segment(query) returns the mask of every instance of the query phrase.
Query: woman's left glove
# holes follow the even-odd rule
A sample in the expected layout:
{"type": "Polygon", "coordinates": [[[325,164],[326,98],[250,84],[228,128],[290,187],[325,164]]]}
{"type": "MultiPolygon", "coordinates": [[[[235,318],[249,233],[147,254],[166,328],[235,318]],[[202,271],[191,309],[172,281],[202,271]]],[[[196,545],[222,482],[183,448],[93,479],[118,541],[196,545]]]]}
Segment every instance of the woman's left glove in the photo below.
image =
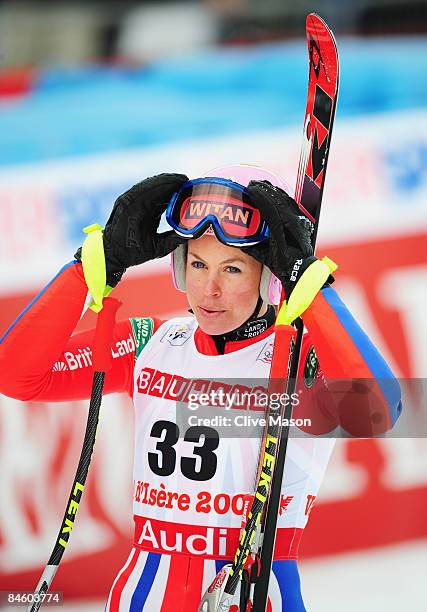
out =
{"type": "Polygon", "coordinates": [[[244,249],[246,252],[265,265],[279,278],[285,290],[286,298],[289,297],[298,280],[309,265],[316,261],[312,248],[311,237],[315,226],[302,212],[295,200],[283,190],[274,186],[268,181],[250,181],[247,190],[251,203],[260,210],[262,217],[269,227],[270,237],[266,241],[244,249]]]}
{"type": "MultiPolygon", "coordinates": [[[[172,252],[184,239],[179,237],[173,230],[162,233],[157,233],[160,220],[172,196],[188,179],[187,175],[163,173],[146,179],[138,183],[117,198],[103,233],[103,238],[106,267],[107,285],[115,287],[128,267],[138,265],[153,259],[162,257],[172,252]]],[[[80,261],[80,248],[75,255],[80,261]]]]}

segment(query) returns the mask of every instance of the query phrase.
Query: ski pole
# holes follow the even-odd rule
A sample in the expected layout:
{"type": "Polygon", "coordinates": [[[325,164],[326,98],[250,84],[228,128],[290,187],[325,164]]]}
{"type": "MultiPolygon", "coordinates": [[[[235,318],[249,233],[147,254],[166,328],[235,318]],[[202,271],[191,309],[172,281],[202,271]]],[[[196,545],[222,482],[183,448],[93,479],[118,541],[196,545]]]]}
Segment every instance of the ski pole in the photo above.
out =
{"type": "Polygon", "coordinates": [[[111,345],[116,313],[122,302],[114,298],[106,297],[103,301],[103,306],[98,315],[92,357],[94,371],[92,389],[88,416],[83,445],[78,465],[66,508],[65,514],[51,555],[34,592],[33,602],[27,608],[27,612],[37,612],[43,603],[47,592],[52,582],[70,538],[78,508],[81,500],[90,464],[95,441],[99,417],[105,373],[109,371],[112,362],[111,345]]]}

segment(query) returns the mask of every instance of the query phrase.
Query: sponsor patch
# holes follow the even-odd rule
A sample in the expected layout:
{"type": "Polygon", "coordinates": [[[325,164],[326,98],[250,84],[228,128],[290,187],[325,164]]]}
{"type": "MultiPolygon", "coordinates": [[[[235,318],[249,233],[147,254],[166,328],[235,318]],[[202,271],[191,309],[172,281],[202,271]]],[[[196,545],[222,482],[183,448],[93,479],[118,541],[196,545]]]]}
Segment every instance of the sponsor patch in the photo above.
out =
{"type": "Polygon", "coordinates": [[[137,359],[145,346],[152,336],[154,328],[154,323],[153,319],[148,317],[142,318],[130,318],[130,321],[132,329],[133,337],[135,344],[135,360],[137,359]]]}
{"type": "Polygon", "coordinates": [[[262,318],[263,319],[258,319],[249,322],[245,325],[244,329],[238,332],[238,337],[242,337],[242,338],[246,339],[255,337],[266,331],[268,327],[268,323],[266,319],[262,318]]]}
{"type": "Polygon", "coordinates": [[[220,202],[213,200],[190,197],[184,203],[185,211],[184,218],[192,221],[206,218],[209,215],[213,215],[222,220],[234,225],[246,228],[250,226],[253,214],[253,210],[245,206],[240,203],[236,204],[220,202]]]}
{"type": "Polygon", "coordinates": [[[272,360],[273,352],[273,343],[271,342],[267,342],[263,347],[260,352],[256,359],[256,361],[261,361],[265,363],[271,364],[272,360]]]}
{"type": "Polygon", "coordinates": [[[307,495],[306,500],[305,514],[307,517],[310,513],[314,505],[316,498],[316,496],[314,495],[307,495]]]}
{"type": "MultiPolygon", "coordinates": [[[[53,372],[70,371],[92,367],[92,350],[90,346],[85,347],[79,347],[74,350],[74,352],[66,351],[63,354],[64,361],[60,360],[54,363],[52,370],[53,372]]],[[[127,337],[117,341],[111,346],[111,354],[113,359],[119,358],[135,352],[135,345],[134,338],[130,332],[127,337]]]]}
{"type": "Polygon", "coordinates": [[[53,366],[52,371],[54,372],[67,371],[68,369],[68,367],[66,363],[62,361],[57,361],[53,366]]]}
{"type": "Polygon", "coordinates": [[[311,346],[308,352],[304,368],[304,382],[307,388],[311,388],[313,386],[318,370],[318,361],[314,346],[311,346]]]}
{"type": "Polygon", "coordinates": [[[283,516],[282,515],[287,509],[292,500],[293,500],[294,496],[289,495],[285,497],[282,493],[281,497],[279,511],[279,516],[283,516]]]}
{"type": "Polygon", "coordinates": [[[251,387],[240,384],[228,384],[218,381],[206,379],[188,378],[175,374],[165,372],[146,366],[141,369],[137,376],[136,387],[139,393],[184,403],[195,402],[199,394],[212,393],[217,394],[218,400],[214,405],[219,408],[246,410],[265,410],[265,404],[260,408],[254,402],[254,394],[266,394],[267,388],[260,385],[251,387]]]}
{"type": "Polygon", "coordinates": [[[191,328],[185,325],[172,325],[161,338],[160,342],[168,342],[172,346],[181,346],[190,338],[192,330],[191,328]]]}
{"type": "Polygon", "coordinates": [[[220,589],[224,583],[228,578],[230,571],[229,573],[229,568],[225,567],[223,567],[214,579],[208,589],[208,593],[212,593],[220,589]]]}

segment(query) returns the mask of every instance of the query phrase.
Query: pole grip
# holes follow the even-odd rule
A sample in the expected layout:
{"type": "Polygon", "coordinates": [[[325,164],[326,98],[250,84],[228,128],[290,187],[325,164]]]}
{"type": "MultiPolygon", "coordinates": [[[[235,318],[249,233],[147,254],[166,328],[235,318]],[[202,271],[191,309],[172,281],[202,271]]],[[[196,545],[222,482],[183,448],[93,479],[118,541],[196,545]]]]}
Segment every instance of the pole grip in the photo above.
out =
{"type": "Polygon", "coordinates": [[[122,303],[115,298],[105,297],[102,302],[103,306],[101,311],[97,314],[97,323],[95,332],[92,358],[93,368],[95,372],[108,372],[112,365],[112,358],[111,347],[115,324],[116,314],[122,303]]]}

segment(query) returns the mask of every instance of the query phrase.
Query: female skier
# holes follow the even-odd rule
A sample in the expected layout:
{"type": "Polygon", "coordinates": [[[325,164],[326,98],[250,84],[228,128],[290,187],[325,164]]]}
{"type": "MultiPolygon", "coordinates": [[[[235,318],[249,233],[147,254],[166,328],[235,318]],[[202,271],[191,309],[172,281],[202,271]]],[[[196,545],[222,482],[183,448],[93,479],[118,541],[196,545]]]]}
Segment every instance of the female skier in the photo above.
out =
{"type": "MultiPolygon", "coordinates": [[[[191,314],[165,321],[150,316],[118,321],[112,346],[127,348],[116,353],[111,371],[106,375],[104,393],[125,392],[132,396],[136,414],[133,506],[135,529],[131,554],[114,581],[106,605],[106,611],[195,612],[203,594],[222,566],[233,558],[238,544],[244,496],[253,493],[260,441],[235,427],[229,435],[205,422],[197,422],[197,410],[186,409],[205,392],[225,391],[226,400],[251,389],[269,378],[279,280],[288,298],[306,269],[315,261],[310,244],[312,226],[277,176],[260,168],[239,165],[215,170],[205,177],[191,181],[182,174],[163,174],[143,180],[117,199],[103,233],[108,286],[115,287],[127,268],[171,253],[175,286],[187,294],[191,314]],[[166,208],[170,231],[158,233],[159,222],[166,208]]],[[[305,406],[313,420],[309,434],[336,434],[339,428],[349,435],[374,435],[392,427],[400,412],[400,390],[390,369],[331,287],[331,276],[302,314],[305,329],[300,364],[296,413],[305,406]],[[338,402],[327,389],[326,380],[338,381],[340,392],[338,402]]],[[[90,398],[92,374],[90,356],[94,330],[73,335],[88,293],[78,250],[75,260],[65,266],[14,322],[0,341],[0,392],[23,401],[63,401],[90,398]]],[[[286,458],[268,610],[298,612],[305,611],[297,566],[298,546],[335,442],[332,437],[303,436],[290,439],[286,458]]],[[[230,403],[221,414],[264,414],[257,407],[230,403]]],[[[220,408],[211,397],[210,415],[219,414],[220,408]]]]}

